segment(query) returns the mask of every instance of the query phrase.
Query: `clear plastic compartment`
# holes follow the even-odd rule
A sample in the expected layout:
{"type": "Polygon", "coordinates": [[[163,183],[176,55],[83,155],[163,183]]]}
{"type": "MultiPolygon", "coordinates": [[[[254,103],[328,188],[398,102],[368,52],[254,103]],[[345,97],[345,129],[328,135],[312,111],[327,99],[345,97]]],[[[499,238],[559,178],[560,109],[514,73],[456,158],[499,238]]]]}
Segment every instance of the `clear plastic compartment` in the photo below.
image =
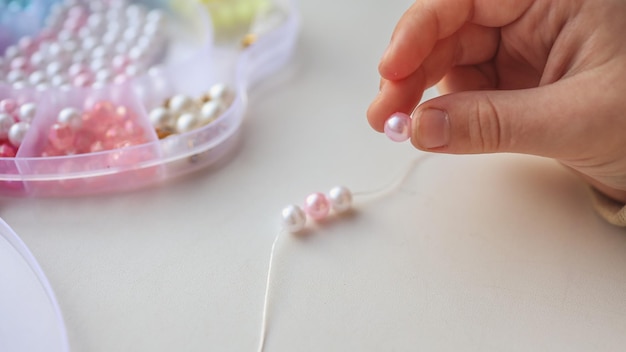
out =
{"type": "Polygon", "coordinates": [[[298,15],[292,2],[276,3],[266,11],[258,14],[247,35],[255,39],[242,46],[240,40],[215,43],[208,12],[198,9],[199,4],[188,2],[186,9],[174,8],[170,13],[172,22],[168,28],[172,36],[183,39],[168,43],[168,54],[159,67],[125,84],[98,89],[48,90],[43,94],[34,89],[18,90],[0,85],[0,100],[7,96],[23,101],[38,100],[38,112],[15,158],[0,158],[0,193],[4,195],[41,196],[70,196],[108,192],[125,191],[154,184],[210,165],[223,158],[237,142],[238,131],[246,110],[248,91],[254,83],[280,69],[290,57],[295,45],[299,23],[298,15]],[[126,147],[81,154],[58,156],[42,155],[49,130],[62,107],[86,108],[98,101],[107,101],[128,107],[136,112],[137,123],[145,132],[146,143],[126,147]],[[148,120],[148,111],[174,94],[182,93],[192,96],[200,96],[216,83],[226,84],[234,94],[231,104],[211,123],[193,130],[158,139],[148,120]]]}

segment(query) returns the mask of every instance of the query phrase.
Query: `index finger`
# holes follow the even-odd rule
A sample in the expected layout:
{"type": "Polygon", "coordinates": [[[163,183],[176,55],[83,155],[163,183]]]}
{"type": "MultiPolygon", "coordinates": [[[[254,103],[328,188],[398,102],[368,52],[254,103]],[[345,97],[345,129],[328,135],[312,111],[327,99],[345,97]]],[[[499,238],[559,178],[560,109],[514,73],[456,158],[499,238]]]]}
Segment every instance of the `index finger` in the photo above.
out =
{"type": "Polygon", "coordinates": [[[489,27],[502,27],[515,21],[531,6],[534,0],[417,0],[404,14],[399,21],[392,36],[391,41],[379,65],[379,71],[382,77],[389,80],[400,80],[405,78],[415,71],[432,51],[438,41],[452,35],[462,28],[464,24],[468,22],[489,27]]]}

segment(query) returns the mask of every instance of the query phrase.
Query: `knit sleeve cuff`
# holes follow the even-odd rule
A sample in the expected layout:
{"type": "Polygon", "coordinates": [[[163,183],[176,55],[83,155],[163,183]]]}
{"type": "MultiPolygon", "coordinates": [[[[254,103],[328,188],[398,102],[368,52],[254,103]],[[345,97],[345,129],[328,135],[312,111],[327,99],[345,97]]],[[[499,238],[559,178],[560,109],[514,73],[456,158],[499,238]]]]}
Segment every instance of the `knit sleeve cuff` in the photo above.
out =
{"type": "Polygon", "coordinates": [[[612,224],[617,226],[626,227],[626,205],[618,202],[606,196],[594,189],[592,189],[592,199],[593,205],[598,214],[608,222],[612,224]]]}

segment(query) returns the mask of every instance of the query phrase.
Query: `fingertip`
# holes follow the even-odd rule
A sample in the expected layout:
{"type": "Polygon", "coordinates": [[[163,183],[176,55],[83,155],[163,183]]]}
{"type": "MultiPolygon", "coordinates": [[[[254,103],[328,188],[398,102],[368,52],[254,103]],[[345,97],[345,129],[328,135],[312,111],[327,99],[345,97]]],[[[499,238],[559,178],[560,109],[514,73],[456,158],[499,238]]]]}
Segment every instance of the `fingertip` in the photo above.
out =
{"type": "Polygon", "coordinates": [[[378,132],[382,133],[384,129],[384,125],[385,117],[381,111],[380,97],[381,95],[380,92],[370,105],[367,110],[366,114],[367,116],[368,122],[373,129],[378,132]]]}
{"type": "Polygon", "coordinates": [[[410,114],[419,102],[424,90],[423,76],[418,74],[401,81],[386,81],[381,90],[369,107],[367,113],[368,120],[373,129],[379,132],[383,132],[385,122],[393,113],[400,112],[410,114]]]}

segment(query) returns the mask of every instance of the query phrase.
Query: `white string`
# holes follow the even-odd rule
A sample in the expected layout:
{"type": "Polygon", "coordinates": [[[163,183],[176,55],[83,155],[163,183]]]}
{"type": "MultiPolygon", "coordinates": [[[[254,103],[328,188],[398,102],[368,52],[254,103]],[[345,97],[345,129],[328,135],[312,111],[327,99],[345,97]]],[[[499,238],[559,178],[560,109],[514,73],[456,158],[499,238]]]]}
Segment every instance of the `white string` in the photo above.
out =
{"type": "Polygon", "coordinates": [[[276,246],[283,231],[281,231],[276,235],[271,248],[269,260],[267,278],[264,298],[264,302],[262,315],[262,319],[261,334],[260,338],[258,351],[263,352],[265,344],[267,332],[268,319],[267,318],[269,302],[269,289],[271,281],[271,277],[273,266],[273,261],[275,254],[276,246]]]}
{"type": "MultiPolygon", "coordinates": [[[[273,270],[273,263],[277,244],[284,231],[281,230],[275,237],[270,252],[264,300],[262,315],[262,319],[261,332],[258,349],[258,352],[262,352],[264,351],[267,334],[268,322],[269,295],[270,291],[271,277],[273,270]]],[[[411,161],[405,170],[390,183],[377,189],[370,191],[353,192],[353,196],[358,197],[375,197],[378,195],[389,194],[402,185],[409,177],[416,166],[432,155],[430,154],[425,154],[411,161]]]]}
{"type": "Polygon", "coordinates": [[[430,157],[432,157],[432,154],[424,154],[412,160],[406,168],[395,178],[396,180],[389,183],[376,189],[368,191],[353,192],[353,196],[358,197],[374,197],[378,195],[387,194],[392,192],[403,184],[410,176],[412,172],[416,167],[419,164],[423,162],[430,157]]]}

